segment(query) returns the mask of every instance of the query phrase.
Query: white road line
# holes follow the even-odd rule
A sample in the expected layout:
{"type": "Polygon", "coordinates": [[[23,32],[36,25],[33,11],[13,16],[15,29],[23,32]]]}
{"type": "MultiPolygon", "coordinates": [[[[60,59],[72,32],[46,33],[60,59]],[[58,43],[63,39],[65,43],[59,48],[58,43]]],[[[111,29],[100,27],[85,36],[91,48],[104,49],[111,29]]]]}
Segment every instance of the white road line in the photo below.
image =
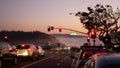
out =
{"type": "Polygon", "coordinates": [[[49,52],[52,53],[54,52],[49,52]]]}
{"type": "Polygon", "coordinates": [[[60,63],[57,63],[57,66],[60,66],[60,63]]]}
{"type": "Polygon", "coordinates": [[[50,56],[50,57],[37,61],[29,64],[21,67],[21,68],[25,68],[33,65],[46,60],[55,56],[50,56]]]}
{"type": "Polygon", "coordinates": [[[72,60],[71,68],[73,68],[74,60],[72,60]]]}
{"type": "Polygon", "coordinates": [[[63,61],[64,60],[59,61],[62,63],[63,61]]]}
{"type": "Polygon", "coordinates": [[[63,60],[65,60],[69,57],[67,55],[63,60]]]}

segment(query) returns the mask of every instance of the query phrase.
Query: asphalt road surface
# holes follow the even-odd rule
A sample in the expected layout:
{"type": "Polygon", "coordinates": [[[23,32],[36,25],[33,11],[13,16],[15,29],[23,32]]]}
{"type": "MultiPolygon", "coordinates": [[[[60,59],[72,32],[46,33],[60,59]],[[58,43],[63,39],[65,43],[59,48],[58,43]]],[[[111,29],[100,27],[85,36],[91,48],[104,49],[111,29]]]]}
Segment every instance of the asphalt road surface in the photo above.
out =
{"type": "Polygon", "coordinates": [[[46,52],[46,56],[45,57],[41,57],[40,60],[32,61],[31,61],[27,59],[21,60],[23,61],[18,61],[18,64],[17,65],[5,64],[4,63],[3,68],[71,68],[72,60],[70,57],[71,53],[70,51],[64,51],[60,50],[62,51],[51,50],[47,50],[46,52]]]}

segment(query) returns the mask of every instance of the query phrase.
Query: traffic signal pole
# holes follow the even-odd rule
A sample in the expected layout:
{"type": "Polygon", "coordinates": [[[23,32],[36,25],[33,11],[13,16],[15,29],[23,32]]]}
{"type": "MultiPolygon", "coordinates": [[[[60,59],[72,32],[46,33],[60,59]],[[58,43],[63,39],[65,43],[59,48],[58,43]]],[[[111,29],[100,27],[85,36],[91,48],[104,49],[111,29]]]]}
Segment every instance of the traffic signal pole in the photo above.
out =
{"type": "Polygon", "coordinates": [[[95,43],[96,41],[94,37],[93,42],[93,46],[95,46],[95,43]]]}
{"type": "Polygon", "coordinates": [[[90,37],[93,39],[93,46],[95,46],[95,45],[96,39],[95,41],[96,37],[96,33],[95,29],[91,29],[89,32],[90,37]]]}

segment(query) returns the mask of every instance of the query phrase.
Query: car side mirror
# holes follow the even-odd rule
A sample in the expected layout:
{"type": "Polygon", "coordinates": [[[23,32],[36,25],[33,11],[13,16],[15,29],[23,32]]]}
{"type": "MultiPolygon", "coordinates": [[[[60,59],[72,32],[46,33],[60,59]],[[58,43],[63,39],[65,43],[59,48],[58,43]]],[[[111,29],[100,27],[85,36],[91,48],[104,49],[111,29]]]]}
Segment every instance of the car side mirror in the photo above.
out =
{"type": "Polygon", "coordinates": [[[17,49],[14,49],[10,50],[10,52],[15,52],[16,50],[17,49]]]}

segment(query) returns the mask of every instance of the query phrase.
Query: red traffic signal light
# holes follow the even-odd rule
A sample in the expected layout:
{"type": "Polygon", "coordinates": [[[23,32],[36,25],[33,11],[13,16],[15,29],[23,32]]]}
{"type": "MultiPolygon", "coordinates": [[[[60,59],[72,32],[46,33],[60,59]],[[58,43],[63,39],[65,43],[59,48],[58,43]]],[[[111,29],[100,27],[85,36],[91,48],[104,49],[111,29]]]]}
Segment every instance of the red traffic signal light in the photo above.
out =
{"type": "Polygon", "coordinates": [[[90,41],[90,37],[88,35],[87,40],[89,43],[90,41]]]}
{"type": "Polygon", "coordinates": [[[49,31],[51,30],[49,25],[47,28],[48,32],[49,31]]]}
{"type": "Polygon", "coordinates": [[[96,31],[95,30],[91,30],[90,35],[91,38],[95,39],[96,37],[96,31]]]}
{"type": "Polygon", "coordinates": [[[4,39],[8,39],[8,36],[4,36],[4,39]]]}
{"type": "Polygon", "coordinates": [[[3,36],[3,41],[8,41],[8,36],[6,35],[7,36],[3,36]]]}
{"type": "Polygon", "coordinates": [[[60,33],[62,30],[62,26],[59,26],[58,28],[60,33]]]}

